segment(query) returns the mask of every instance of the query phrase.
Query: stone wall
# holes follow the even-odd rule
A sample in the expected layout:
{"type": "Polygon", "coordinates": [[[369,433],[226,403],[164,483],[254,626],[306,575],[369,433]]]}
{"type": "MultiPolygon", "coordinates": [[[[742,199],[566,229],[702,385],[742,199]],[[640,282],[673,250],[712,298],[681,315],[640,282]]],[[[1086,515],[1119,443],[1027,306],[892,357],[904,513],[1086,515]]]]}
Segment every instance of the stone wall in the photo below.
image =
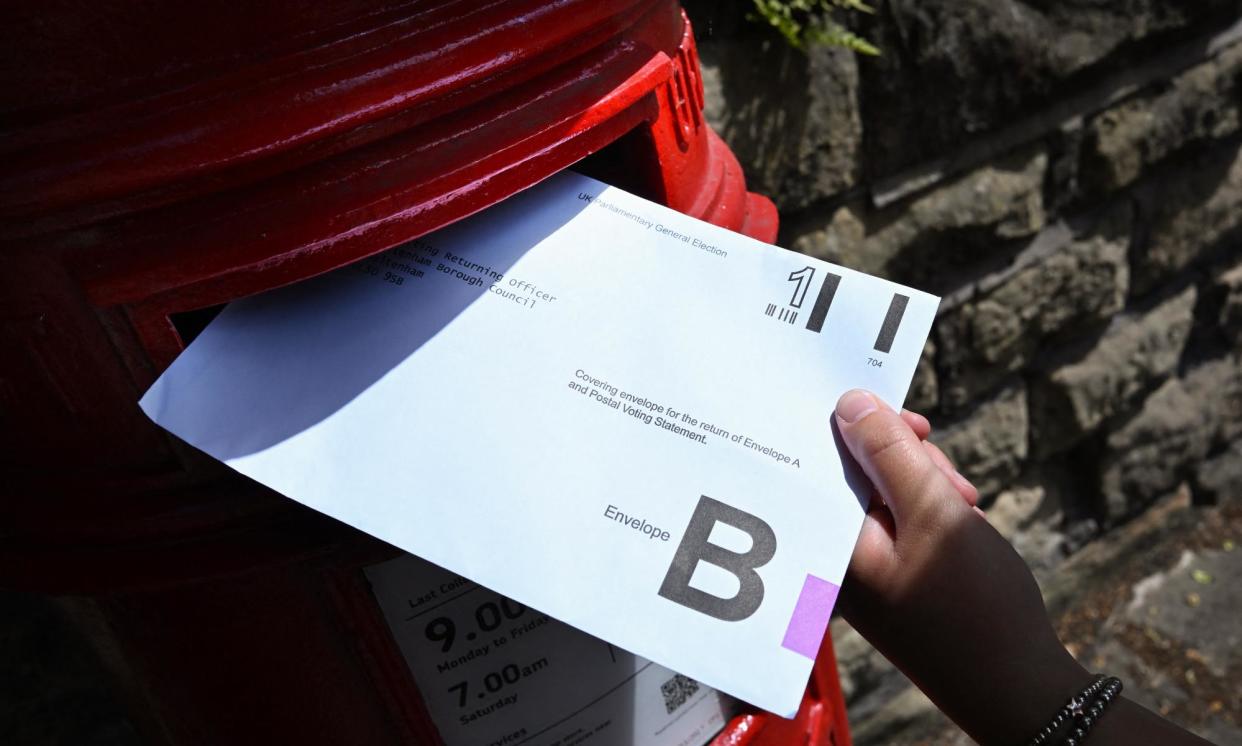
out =
{"type": "Polygon", "coordinates": [[[703,59],[709,118],[739,155],[753,188],[773,196],[783,216],[781,243],[804,253],[909,283],[945,297],[908,404],[932,416],[940,442],[992,503],[1014,488],[1043,487],[1068,522],[1106,526],[1129,516],[1184,481],[1205,502],[1221,497],[1230,487],[1242,381],[1236,353],[1242,340],[1242,22],[1242,3],[1231,1],[1132,0],[1104,4],[1083,0],[887,0],[861,30],[885,51],[876,59],[824,47],[800,53],[746,18],[743,4],[688,3],[703,59]]]}
{"type": "MultiPolygon", "coordinates": [[[[782,246],[936,292],[945,298],[907,405],[932,417],[936,440],[978,486],[991,515],[1044,577],[1067,555],[1181,487],[1201,504],[1242,497],[1242,2],[1235,0],[883,0],[858,29],[884,51],[878,59],[825,48],[799,52],[745,17],[744,4],[688,2],[703,62],[709,119],[739,156],[752,188],[772,196],[782,213],[782,246]]],[[[882,686],[862,674],[846,679],[847,688],[882,686]]]]}

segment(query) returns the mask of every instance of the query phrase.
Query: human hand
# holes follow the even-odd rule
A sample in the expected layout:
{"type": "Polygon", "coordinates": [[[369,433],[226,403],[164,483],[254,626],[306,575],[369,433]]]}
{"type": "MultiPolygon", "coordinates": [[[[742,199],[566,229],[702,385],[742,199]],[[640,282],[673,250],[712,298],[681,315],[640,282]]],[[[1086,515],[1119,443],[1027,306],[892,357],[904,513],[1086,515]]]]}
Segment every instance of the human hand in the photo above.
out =
{"type": "Polygon", "coordinates": [[[925,441],[931,427],[924,418],[909,412],[896,413],[872,394],[855,390],[841,398],[834,420],[843,442],[874,487],[873,497],[841,592],[840,607],[847,620],[927,694],[954,721],[981,743],[1018,743],[1038,730],[1066,699],[1092,678],[1064,649],[1051,627],[1038,587],[1024,562],[977,510],[978,492],[935,446],[925,441]]]}

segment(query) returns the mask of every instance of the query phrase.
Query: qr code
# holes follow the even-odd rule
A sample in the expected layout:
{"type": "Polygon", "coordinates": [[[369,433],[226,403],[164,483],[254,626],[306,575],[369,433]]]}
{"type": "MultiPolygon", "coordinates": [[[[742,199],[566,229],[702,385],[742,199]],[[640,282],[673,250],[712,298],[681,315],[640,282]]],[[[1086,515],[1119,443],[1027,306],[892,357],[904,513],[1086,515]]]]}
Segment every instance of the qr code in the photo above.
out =
{"type": "Polygon", "coordinates": [[[678,674],[662,684],[661,688],[667,712],[671,714],[679,708],[700,689],[700,684],[695,680],[678,674]]]}

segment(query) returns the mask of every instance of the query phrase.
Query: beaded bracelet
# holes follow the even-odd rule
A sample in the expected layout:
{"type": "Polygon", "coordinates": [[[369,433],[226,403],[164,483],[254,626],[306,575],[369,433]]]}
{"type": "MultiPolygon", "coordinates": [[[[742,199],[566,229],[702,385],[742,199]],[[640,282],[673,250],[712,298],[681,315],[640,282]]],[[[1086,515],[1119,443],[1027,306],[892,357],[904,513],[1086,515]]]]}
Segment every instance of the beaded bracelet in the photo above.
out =
{"type": "Polygon", "coordinates": [[[1091,728],[1114,698],[1121,692],[1122,682],[1115,677],[1109,677],[1099,674],[1081,691],[1064,705],[1044,728],[1039,731],[1031,740],[1027,742],[1027,746],[1041,746],[1049,742],[1068,723],[1072,720],[1071,731],[1062,742],[1062,746],[1079,746],[1091,728]]]}
{"type": "Polygon", "coordinates": [[[1062,746],[1080,746],[1083,742],[1091,728],[1099,719],[1107,707],[1120,693],[1123,686],[1121,680],[1115,677],[1109,677],[1093,702],[1072,711],[1075,720],[1071,731],[1062,742],[1062,746]]]}

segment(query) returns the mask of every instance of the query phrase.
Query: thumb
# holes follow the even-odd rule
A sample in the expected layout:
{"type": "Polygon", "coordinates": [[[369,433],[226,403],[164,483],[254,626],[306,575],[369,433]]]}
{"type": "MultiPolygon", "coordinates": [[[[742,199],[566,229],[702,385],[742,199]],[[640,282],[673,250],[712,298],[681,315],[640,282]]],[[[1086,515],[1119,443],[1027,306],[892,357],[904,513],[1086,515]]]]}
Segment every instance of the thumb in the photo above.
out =
{"type": "Polygon", "coordinates": [[[883,498],[893,515],[899,531],[902,525],[911,520],[918,521],[942,511],[966,507],[961,499],[949,500],[945,495],[957,493],[907,423],[894,411],[869,392],[856,389],[843,394],[836,407],[836,421],[843,440],[851,454],[883,498]]]}

